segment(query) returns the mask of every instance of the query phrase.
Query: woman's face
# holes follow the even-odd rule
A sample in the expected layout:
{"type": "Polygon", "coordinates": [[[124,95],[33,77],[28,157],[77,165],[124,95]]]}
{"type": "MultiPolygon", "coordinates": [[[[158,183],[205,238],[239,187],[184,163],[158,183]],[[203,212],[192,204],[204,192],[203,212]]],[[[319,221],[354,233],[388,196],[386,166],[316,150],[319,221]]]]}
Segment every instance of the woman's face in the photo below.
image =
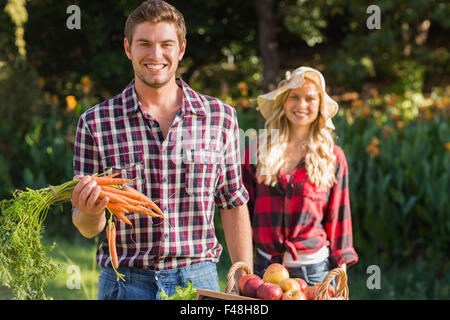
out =
{"type": "Polygon", "coordinates": [[[316,84],[312,80],[306,79],[302,86],[291,90],[284,104],[284,112],[289,121],[292,126],[297,128],[302,127],[309,127],[316,119],[318,117],[320,105],[320,90],[316,84]]]}

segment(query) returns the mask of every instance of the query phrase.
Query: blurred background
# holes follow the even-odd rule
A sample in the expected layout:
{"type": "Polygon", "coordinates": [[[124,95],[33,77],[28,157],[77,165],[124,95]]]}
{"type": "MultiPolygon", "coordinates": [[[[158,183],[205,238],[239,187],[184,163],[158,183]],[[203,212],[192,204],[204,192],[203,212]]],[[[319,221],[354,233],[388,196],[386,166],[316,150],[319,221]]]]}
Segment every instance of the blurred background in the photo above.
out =
{"type": "MultiPolygon", "coordinates": [[[[197,91],[218,97],[236,108],[241,129],[262,128],[264,124],[255,109],[256,96],[269,90],[289,71],[301,65],[315,67],[324,74],[330,95],[339,102],[340,110],[334,121],[339,145],[344,149],[349,165],[354,244],[361,261],[348,269],[350,299],[450,299],[450,214],[449,205],[450,141],[449,118],[450,92],[449,81],[449,2],[430,0],[375,1],[380,10],[380,29],[369,29],[366,23],[371,14],[366,12],[369,5],[366,1],[324,0],[208,0],[170,1],[185,17],[187,28],[187,50],[178,74],[197,91]],[[372,265],[380,267],[380,288],[370,288],[372,265]]],[[[75,128],[81,112],[122,91],[133,77],[132,67],[123,50],[123,30],[127,16],[142,1],[124,1],[0,0],[0,199],[8,198],[13,190],[26,187],[39,188],[73,179],[72,159],[75,128]],[[81,15],[81,29],[68,29],[66,23],[71,14],[65,12],[70,5],[78,5],[81,15]]],[[[91,240],[84,239],[72,225],[70,205],[50,211],[46,222],[45,241],[58,243],[51,255],[62,264],[80,266],[83,286],[71,290],[67,283],[70,273],[64,272],[50,282],[47,291],[56,299],[95,299],[98,269],[95,265],[95,250],[103,235],[91,240]]],[[[219,266],[220,281],[223,290],[230,265],[219,214],[215,217],[217,236],[225,248],[219,266]]],[[[0,288],[0,299],[7,299],[11,294],[6,288],[0,288]]]]}

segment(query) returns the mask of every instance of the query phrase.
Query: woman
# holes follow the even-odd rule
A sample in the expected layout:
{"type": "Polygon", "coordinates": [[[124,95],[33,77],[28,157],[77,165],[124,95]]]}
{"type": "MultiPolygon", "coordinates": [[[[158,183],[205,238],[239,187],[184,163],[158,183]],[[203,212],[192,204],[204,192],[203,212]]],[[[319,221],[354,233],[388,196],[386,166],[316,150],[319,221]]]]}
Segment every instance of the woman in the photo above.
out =
{"type": "Polygon", "coordinates": [[[291,73],[287,72],[286,79],[279,84],[277,89],[258,97],[258,108],[265,120],[265,134],[257,140],[252,140],[246,152],[243,167],[243,179],[250,196],[248,204],[253,226],[253,240],[255,245],[254,272],[261,276],[268,265],[275,262],[284,264],[292,277],[303,278],[310,286],[321,282],[331,269],[339,266],[343,268],[358,261],[358,257],[352,245],[352,227],[350,211],[347,162],[343,150],[334,143],[332,118],[337,112],[338,104],[327,95],[324,78],[319,71],[306,67],[300,67],[291,73]],[[258,156],[254,157],[257,149],[258,156]]]}

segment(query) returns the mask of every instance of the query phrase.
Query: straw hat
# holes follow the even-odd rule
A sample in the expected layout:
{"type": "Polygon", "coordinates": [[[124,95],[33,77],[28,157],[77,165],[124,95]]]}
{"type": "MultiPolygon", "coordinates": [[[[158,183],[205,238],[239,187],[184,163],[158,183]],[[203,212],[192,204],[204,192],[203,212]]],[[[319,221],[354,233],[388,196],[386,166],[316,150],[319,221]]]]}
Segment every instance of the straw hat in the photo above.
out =
{"type": "Polygon", "coordinates": [[[326,126],[331,129],[335,129],[331,119],[338,111],[338,103],[329,97],[325,90],[325,81],[323,75],[318,70],[308,67],[300,67],[291,72],[286,72],[286,79],[281,81],[278,85],[278,88],[268,93],[258,96],[257,100],[258,104],[257,110],[259,110],[264,118],[268,119],[272,111],[276,98],[281,94],[288,90],[300,87],[304,82],[306,78],[314,81],[321,91],[321,98],[320,113],[326,120],[326,126]]]}

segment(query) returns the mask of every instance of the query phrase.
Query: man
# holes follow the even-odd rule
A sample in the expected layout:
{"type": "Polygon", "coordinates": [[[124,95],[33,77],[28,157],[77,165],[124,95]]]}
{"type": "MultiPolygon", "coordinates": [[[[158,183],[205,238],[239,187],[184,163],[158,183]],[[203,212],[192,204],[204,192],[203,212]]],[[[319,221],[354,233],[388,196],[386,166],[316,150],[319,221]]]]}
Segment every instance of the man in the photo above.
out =
{"type": "Polygon", "coordinates": [[[133,226],[116,219],[119,272],[125,275],[125,281],[117,281],[110,262],[107,241],[102,242],[97,252],[97,262],[102,267],[98,287],[98,299],[158,299],[162,288],[170,297],[176,286],[186,287],[189,280],[197,288],[219,290],[216,266],[222,250],[215,235],[213,218],[215,204],[220,208],[225,237],[232,262],[243,261],[252,268],[252,256],[251,229],[247,207],[248,194],[241,180],[237,117],[234,109],[217,99],[197,93],[176,76],[177,67],[185,52],[186,46],[184,18],[179,11],[164,1],[157,0],[145,2],[131,13],[127,20],[125,28],[124,49],[133,66],[135,77],[122,93],[91,108],[80,117],[77,130],[74,157],[75,177],[81,179],[73,193],[73,222],[82,235],[88,238],[98,235],[105,227],[107,198],[97,202],[100,189],[91,178],[92,174],[110,169],[121,177],[134,179],[130,186],[157,201],[169,222],[135,213],[126,214],[133,226]]]}

